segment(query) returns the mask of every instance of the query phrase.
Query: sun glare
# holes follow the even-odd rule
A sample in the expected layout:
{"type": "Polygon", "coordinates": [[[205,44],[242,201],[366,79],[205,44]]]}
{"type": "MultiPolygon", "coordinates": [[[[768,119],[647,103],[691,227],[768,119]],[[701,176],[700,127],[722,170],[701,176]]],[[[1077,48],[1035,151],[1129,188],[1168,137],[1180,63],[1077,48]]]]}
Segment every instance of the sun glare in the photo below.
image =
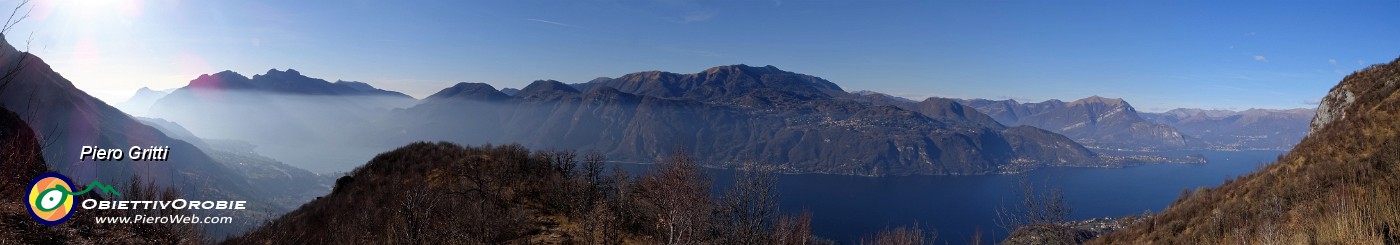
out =
{"type": "Polygon", "coordinates": [[[92,17],[95,15],[102,13],[104,8],[110,8],[115,2],[115,0],[71,0],[67,1],[70,8],[78,17],[92,17]]]}
{"type": "Polygon", "coordinates": [[[119,15],[129,17],[139,14],[139,10],[140,2],[136,0],[64,0],[63,5],[73,13],[76,17],[86,19],[94,19],[103,16],[112,16],[119,15]]]}

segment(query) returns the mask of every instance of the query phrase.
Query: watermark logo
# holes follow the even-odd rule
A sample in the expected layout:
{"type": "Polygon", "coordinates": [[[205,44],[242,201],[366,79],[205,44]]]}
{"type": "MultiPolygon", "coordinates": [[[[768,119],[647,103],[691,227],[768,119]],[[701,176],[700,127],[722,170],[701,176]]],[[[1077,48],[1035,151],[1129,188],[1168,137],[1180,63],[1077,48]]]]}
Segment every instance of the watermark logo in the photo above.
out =
{"type": "Polygon", "coordinates": [[[98,187],[104,192],[110,195],[120,196],[121,194],[117,192],[110,186],[94,181],[81,191],[74,192],[71,179],[57,173],[50,172],[39,175],[31,182],[30,189],[26,198],[26,203],[32,218],[41,223],[50,226],[58,225],[69,219],[72,215],[74,203],[74,197],[88,192],[98,187]]]}

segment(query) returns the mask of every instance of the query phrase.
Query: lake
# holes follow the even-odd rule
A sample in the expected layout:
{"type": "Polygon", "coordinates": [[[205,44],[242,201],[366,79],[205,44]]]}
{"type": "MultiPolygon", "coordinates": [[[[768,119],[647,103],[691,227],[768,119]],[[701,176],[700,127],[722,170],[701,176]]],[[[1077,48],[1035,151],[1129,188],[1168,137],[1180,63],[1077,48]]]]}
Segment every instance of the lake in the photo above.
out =
{"type": "MultiPolygon", "coordinates": [[[[813,213],[813,231],[816,235],[848,244],[858,242],[861,237],[885,228],[918,223],[922,227],[932,227],[937,230],[939,243],[967,244],[975,229],[982,229],[984,242],[1000,241],[1008,232],[995,224],[997,207],[1016,203],[1019,175],[866,177],[822,174],[779,175],[780,210],[784,213],[798,213],[805,209],[813,213]]],[[[1161,211],[1177,198],[1184,189],[1217,186],[1229,178],[1245,174],[1275,160],[1281,151],[1203,152],[1173,152],[1169,155],[1202,154],[1210,161],[1206,164],[1159,164],[1120,168],[1080,168],[1064,167],[1044,168],[1026,173],[1026,177],[1039,188],[1049,186],[1061,189],[1072,209],[1071,218],[1075,220],[1161,211]]],[[[732,170],[709,170],[718,195],[732,182],[732,170]]],[[[627,168],[634,171],[646,167],[633,165],[627,168]]]]}

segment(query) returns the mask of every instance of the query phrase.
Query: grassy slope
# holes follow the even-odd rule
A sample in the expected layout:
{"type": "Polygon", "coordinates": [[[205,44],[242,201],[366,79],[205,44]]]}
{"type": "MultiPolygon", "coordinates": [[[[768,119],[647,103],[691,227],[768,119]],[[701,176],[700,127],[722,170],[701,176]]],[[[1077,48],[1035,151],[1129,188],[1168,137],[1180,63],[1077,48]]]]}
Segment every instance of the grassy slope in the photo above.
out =
{"type": "MultiPolygon", "coordinates": [[[[1237,244],[1254,243],[1391,244],[1400,242],[1400,140],[1397,136],[1400,128],[1400,63],[1399,59],[1386,64],[1376,65],[1347,76],[1333,91],[1349,91],[1355,94],[1354,103],[1344,108],[1345,116],[1313,132],[1277,162],[1254,173],[1231,180],[1217,188],[1200,190],[1188,194],[1158,215],[1146,222],[1091,242],[1109,244],[1237,244]]],[[[1334,105],[1342,101],[1337,98],[1329,98],[1334,105]]]]}

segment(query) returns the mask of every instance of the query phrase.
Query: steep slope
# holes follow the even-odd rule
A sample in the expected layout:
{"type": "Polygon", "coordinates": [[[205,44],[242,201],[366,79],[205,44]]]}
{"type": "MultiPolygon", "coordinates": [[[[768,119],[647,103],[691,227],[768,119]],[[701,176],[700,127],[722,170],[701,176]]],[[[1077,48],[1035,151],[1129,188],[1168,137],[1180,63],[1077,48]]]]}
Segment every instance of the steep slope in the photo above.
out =
{"type": "Polygon", "coordinates": [[[1268,109],[1253,109],[1242,111],[1187,109],[1175,109],[1162,113],[1140,113],[1144,118],[1150,121],[1171,126],[1192,138],[1200,139],[1202,144],[1211,149],[1228,150],[1287,150],[1307,135],[1310,121],[1314,116],[1314,111],[1309,109],[1272,110],[1268,109]]]}
{"type": "MultiPolygon", "coordinates": [[[[509,101],[466,99],[444,104],[438,98],[390,115],[381,125],[390,125],[391,141],[446,140],[462,143],[518,142],[529,147],[597,150],[607,153],[610,158],[627,161],[652,162],[657,155],[680,148],[695,152],[704,161],[721,167],[750,160],[781,164],[785,171],[869,175],[946,174],[978,174],[1021,170],[1047,165],[1075,165],[1098,166],[1109,164],[1092,152],[1056,134],[1028,128],[1005,128],[979,112],[950,101],[937,99],[911,104],[872,104],[820,78],[780,70],[772,66],[760,67],[737,65],[711,68],[691,75],[660,72],[631,73],[615,79],[603,78],[571,86],[555,81],[537,81],[514,94],[509,101]]],[[[477,94],[496,94],[482,86],[477,94]]],[[[454,95],[455,87],[440,92],[454,95]]]]}
{"type": "Polygon", "coordinates": [[[1245,243],[1392,244],[1400,242],[1400,180],[1396,177],[1400,170],[1400,58],[1385,64],[1375,65],[1347,76],[1329,92],[1317,109],[1309,135],[1276,162],[1248,175],[1231,180],[1216,188],[1185,192],[1180,200],[1150,220],[1124,231],[1111,234],[1095,242],[1107,244],[1241,244],[1245,243]]]}
{"type": "MultiPolygon", "coordinates": [[[[110,217],[154,214],[145,210],[111,210],[91,209],[76,211],[64,224],[56,226],[46,226],[32,220],[27,205],[19,198],[0,198],[0,219],[5,229],[0,229],[0,240],[9,243],[36,244],[124,244],[147,243],[174,244],[198,244],[206,241],[195,224],[96,224],[96,217],[110,217]]],[[[11,197],[24,197],[32,178],[51,171],[43,157],[41,143],[32,130],[17,114],[0,106],[0,168],[6,173],[0,180],[0,195],[11,197]]],[[[142,192],[132,191],[131,187],[121,186],[120,191],[128,194],[127,200],[151,200],[154,195],[140,193],[157,193],[162,190],[154,188],[142,192]]],[[[104,198],[96,194],[91,193],[78,196],[82,198],[104,198]]],[[[177,214],[188,215],[188,211],[167,211],[163,214],[177,214]]]]}
{"type": "Polygon", "coordinates": [[[41,143],[30,127],[21,119],[19,115],[5,108],[0,108],[0,168],[5,169],[5,174],[0,177],[0,194],[16,198],[5,198],[4,201],[11,201],[15,205],[7,205],[4,209],[6,213],[26,215],[22,218],[29,218],[26,211],[22,210],[24,206],[19,197],[23,197],[30,181],[39,174],[51,171],[45,163],[41,150],[41,143]]]}
{"type": "MultiPolygon", "coordinates": [[[[82,183],[98,180],[108,183],[126,183],[137,177],[162,187],[173,187],[191,199],[214,200],[245,200],[260,206],[259,212],[278,212],[289,210],[287,206],[269,205],[267,200],[275,198],[256,189],[251,182],[273,180],[291,176],[269,176],[275,179],[252,179],[231,170],[228,165],[212,158],[202,150],[187,142],[172,138],[162,132],[139,121],[76,88],[41,59],[31,54],[19,52],[0,39],[0,72],[15,72],[14,79],[0,90],[0,107],[17,112],[34,130],[39,139],[46,145],[43,154],[48,167],[82,183]],[[79,153],[83,146],[126,149],[132,146],[170,146],[169,161],[132,161],[128,159],[117,161],[79,161],[79,153]]],[[[252,210],[245,212],[228,213],[204,212],[198,215],[238,216],[237,224],[209,226],[213,234],[226,234],[239,231],[256,223],[252,210]]],[[[280,187],[299,190],[308,186],[296,185],[280,187]]]]}
{"type": "MultiPolygon", "coordinates": [[[[52,167],[81,183],[97,179],[109,180],[128,179],[133,174],[140,174],[157,183],[172,185],[181,181],[175,179],[188,173],[219,172],[222,168],[186,142],[175,140],[77,89],[72,83],[60,76],[38,57],[25,53],[24,65],[14,82],[0,92],[0,105],[17,112],[36,128],[38,135],[45,140],[53,141],[43,154],[52,167]],[[96,164],[92,161],[79,161],[77,152],[84,146],[95,146],[124,148],[132,146],[167,145],[173,148],[170,162],[143,162],[139,164],[127,161],[116,163],[96,164]]],[[[7,45],[11,52],[6,52],[4,70],[14,69],[18,58],[9,54],[20,54],[7,45]]],[[[217,176],[224,181],[236,183],[226,176],[217,176]]],[[[240,187],[234,183],[228,187],[240,187]]]]}
{"type": "Polygon", "coordinates": [[[1142,118],[1134,108],[1124,100],[1093,96],[1067,103],[1054,100],[1038,103],[1021,104],[1014,101],[965,100],[967,104],[987,114],[1006,125],[1027,125],[1062,134],[1086,146],[1101,148],[1131,150],[1164,150],[1181,149],[1187,147],[1189,139],[1170,126],[1148,122],[1142,118]]]}

